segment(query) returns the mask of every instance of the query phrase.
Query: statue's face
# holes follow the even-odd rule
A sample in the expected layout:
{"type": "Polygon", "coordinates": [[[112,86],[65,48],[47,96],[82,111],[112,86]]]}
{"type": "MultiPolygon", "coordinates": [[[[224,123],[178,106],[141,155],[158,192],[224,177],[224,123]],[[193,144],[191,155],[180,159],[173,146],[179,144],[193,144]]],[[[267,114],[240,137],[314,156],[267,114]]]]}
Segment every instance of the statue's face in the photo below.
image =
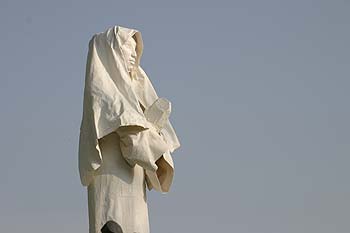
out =
{"type": "Polygon", "coordinates": [[[137,56],[136,49],[136,45],[137,45],[135,40],[132,36],[128,41],[125,42],[123,49],[124,54],[127,64],[128,71],[131,71],[132,67],[134,67],[136,63],[137,56]]]}

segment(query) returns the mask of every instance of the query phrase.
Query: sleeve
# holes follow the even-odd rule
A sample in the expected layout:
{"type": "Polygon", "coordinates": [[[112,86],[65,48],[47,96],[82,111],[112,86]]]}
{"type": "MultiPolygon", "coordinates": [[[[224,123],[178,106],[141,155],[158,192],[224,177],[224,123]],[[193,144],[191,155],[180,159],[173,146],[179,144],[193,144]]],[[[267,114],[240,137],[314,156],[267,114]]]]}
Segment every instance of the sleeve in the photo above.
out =
{"type": "Polygon", "coordinates": [[[137,125],[132,125],[120,127],[116,130],[120,137],[120,144],[122,155],[130,166],[134,167],[137,164],[144,168],[145,172],[146,183],[149,190],[154,189],[164,194],[168,192],[171,186],[174,175],[174,164],[169,149],[169,147],[166,143],[163,135],[158,133],[154,127],[145,128],[137,125]]]}
{"type": "MultiPolygon", "coordinates": [[[[154,127],[145,128],[135,125],[130,126],[126,126],[120,127],[116,130],[120,137],[120,145],[121,151],[123,156],[130,166],[134,167],[137,164],[147,170],[151,172],[156,172],[160,163],[156,161],[161,158],[168,150],[168,146],[161,135],[158,133],[154,127]]],[[[161,173],[161,170],[157,171],[161,173]]]]}
{"type": "Polygon", "coordinates": [[[160,192],[165,193],[169,192],[173,180],[174,174],[174,164],[171,155],[169,151],[166,151],[161,158],[157,160],[156,164],[157,164],[158,168],[156,172],[145,170],[147,186],[149,190],[154,189],[160,192]]]}

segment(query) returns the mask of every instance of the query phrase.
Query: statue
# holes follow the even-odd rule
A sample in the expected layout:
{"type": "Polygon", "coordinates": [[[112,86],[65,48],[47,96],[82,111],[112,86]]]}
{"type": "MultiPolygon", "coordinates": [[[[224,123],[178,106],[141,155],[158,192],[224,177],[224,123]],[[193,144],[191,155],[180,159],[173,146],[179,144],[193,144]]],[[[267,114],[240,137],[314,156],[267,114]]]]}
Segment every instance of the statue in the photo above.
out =
{"type": "Polygon", "coordinates": [[[140,65],[140,61],[143,50],[143,42],[141,34],[138,30],[116,25],[93,35],[89,42],[86,69],[82,120],[80,128],[79,145],[79,172],[82,185],[87,187],[89,220],[89,233],[111,232],[136,233],[149,233],[150,229],[149,225],[146,186],[149,191],[153,189],[162,193],[169,192],[174,174],[174,165],[171,155],[180,145],[178,138],[170,122],[171,102],[164,98],[159,98],[150,80],[140,65]]]}

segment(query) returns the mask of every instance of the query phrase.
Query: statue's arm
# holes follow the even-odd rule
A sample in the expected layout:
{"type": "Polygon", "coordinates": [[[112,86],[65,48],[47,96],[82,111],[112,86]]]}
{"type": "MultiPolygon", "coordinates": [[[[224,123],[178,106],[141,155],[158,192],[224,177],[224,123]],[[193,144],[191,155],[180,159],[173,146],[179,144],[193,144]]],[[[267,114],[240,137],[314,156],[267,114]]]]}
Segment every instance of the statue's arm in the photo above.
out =
{"type": "Polygon", "coordinates": [[[126,161],[133,167],[137,164],[146,169],[152,171],[157,171],[158,174],[162,173],[162,169],[160,165],[162,161],[162,155],[168,150],[168,146],[162,137],[153,126],[147,129],[140,126],[134,125],[136,126],[126,126],[120,127],[116,130],[120,137],[120,145],[122,154],[126,161]]]}

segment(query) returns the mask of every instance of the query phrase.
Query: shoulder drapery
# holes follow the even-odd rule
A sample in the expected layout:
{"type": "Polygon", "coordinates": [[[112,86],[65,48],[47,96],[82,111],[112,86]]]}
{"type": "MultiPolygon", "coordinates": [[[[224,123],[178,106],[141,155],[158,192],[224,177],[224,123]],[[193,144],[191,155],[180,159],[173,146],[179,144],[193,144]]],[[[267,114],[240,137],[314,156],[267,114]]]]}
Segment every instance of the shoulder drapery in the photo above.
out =
{"type": "Polygon", "coordinates": [[[95,34],[90,40],[86,66],[82,120],[80,128],[79,145],[79,170],[81,183],[85,186],[89,185],[96,171],[101,165],[103,161],[99,144],[99,139],[114,131],[120,133],[123,154],[130,165],[137,163],[144,167],[148,178],[149,189],[154,188],[164,192],[170,187],[174,166],[170,153],[181,146],[169,119],[160,134],[155,131],[152,125],[145,117],[139,103],[148,108],[158,97],[149,79],[139,64],[143,46],[141,34],[138,30],[118,26],[114,26],[103,32],[95,34]],[[135,79],[139,88],[133,89],[121,48],[124,42],[134,34],[137,39],[137,50],[138,56],[137,63],[138,71],[135,79]],[[159,170],[157,165],[162,166],[159,170]]]}

